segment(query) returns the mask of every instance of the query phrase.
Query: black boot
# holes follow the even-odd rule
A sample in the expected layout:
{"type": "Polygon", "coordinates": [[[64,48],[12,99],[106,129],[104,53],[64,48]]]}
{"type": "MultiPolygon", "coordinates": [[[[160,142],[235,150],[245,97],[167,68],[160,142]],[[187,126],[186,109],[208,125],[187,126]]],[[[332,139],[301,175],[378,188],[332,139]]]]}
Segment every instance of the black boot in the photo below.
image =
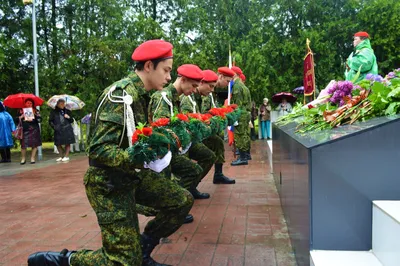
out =
{"type": "Polygon", "coordinates": [[[208,193],[203,193],[198,191],[197,188],[193,188],[188,191],[193,195],[194,199],[206,199],[210,198],[210,194],[208,193]]]}
{"type": "Polygon", "coordinates": [[[248,165],[247,157],[245,152],[244,151],[240,151],[240,157],[236,160],[231,163],[231,166],[248,165]]]}
{"type": "Polygon", "coordinates": [[[249,150],[248,152],[247,150],[246,155],[247,160],[252,160],[252,158],[249,150]]]}
{"type": "Polygon", "coordinates": [[[143,233],[141,236],[140,245],[141,243],[142,253],[142,266],[171,266],[173,265],[162,264],[155,261],[151,258],[151,254],[154,249],[159,243],[159,239],[156,239],[149,236],[143,233]]]}
{"type": "Polygon", "coordinates": [[[60,252],[53,252],[49,251],[45,252],[39,252],[32,254],[28,257],[28,266],[40,266],[44,265],[51,266],[69,266],[69,257],[76,251],[69,251],[66,249],[64,249],[60,252]]]}
{"type": "Polygon", "coordinates": [[[11,153],[10,148],[7,148],[6,150],[6,154],[7,160],[6,161],[7,163],[11,162],[11,153]]]}
{"type": "Polygon", "coordinates": [[[240,153],[239,149],[236,149],[235,154],[236,155],[240,155],[240,153]]]}
{"type": "Polygon", "coordinates": [[[194,221],[194,217],[190,214],[189,214],[185,217],[184,224],[192,223],[194,221]]]}
{"type": "Polygon", "coordinates": [[[225,176],[224,175],[222,171],[223,164],[221,163],[216,163],[215,166],[215,171],[213,181],[214,184],[235,184],[235,180],[227,177],[225,176]]]}

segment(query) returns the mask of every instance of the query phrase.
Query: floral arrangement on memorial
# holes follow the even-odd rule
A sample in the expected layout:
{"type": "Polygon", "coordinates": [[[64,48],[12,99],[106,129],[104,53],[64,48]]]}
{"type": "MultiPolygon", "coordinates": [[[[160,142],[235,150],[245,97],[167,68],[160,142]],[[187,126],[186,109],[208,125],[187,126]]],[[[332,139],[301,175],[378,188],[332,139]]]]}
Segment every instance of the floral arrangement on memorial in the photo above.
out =
{"type": "Polygon", "coordinates": [[[165,156],[170,149],[171,144],[171,140],[165,135],[155,131],[150,127],[145,127],[145,124],[139,123],[134,132],[131,140],[133,144],[128,149],[129,160],[130,158],[131,162],[138,163],[148,163],[156,160],[165,156]]]}
{"type": "Polygon", "coordinates": [[[316,130],[323,130],[354,123],[357,121],[364,121],[373,117],[382,116],[390,116],[400,113],[400,68],[387,74],[384,78],[378,75],[369,74],[361,81],[357,84],[347,81],[331,81],[328,85],[319,95],[317,99],[305,105],[297,104],[291,113],[285,116],[279,118],[276,122],[279,126],[293,122],[297,122],[297,133],[304,133],[316,130]]]}

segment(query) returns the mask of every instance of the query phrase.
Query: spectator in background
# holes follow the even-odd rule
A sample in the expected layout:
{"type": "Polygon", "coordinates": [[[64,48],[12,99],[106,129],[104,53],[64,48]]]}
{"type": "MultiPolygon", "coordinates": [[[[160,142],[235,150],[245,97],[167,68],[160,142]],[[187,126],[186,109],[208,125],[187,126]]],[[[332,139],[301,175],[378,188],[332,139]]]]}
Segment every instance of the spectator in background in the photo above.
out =
{"type": "Polygon", "coordinates": [[[346,64],[345,79],[348,80],[353,81],[357,75],[358,71],[360,71],[360,75],[356,81],[356,83],[364,79],[366,75],[370,73],[376,75],[378,74],[378,67],[376,57],[370,43],[370,35],[366,32],[358,32],[354,34],[353,41],[354,50],[347,59],[346,64]]]}
{"type": "Polygon", "coordinates": [[[75,138],[72,126],[73,121],[74,121],[72,116],[71,111],[65,108],[65,99],[59,99],[55,108],[50,114],[49,121],[50,126],[54,129],[54,145],[56,145],[60,155],[62,155],[55,161],[60,162],[68,162],[69,160],[70,145],[75,143],[75,138]],[[65,152],[62,146],[65,145],[65,152]]]}
{"type": "Polygon", "coordinates": [[[16,130],[15,129],[15,125],[13,119],[9,113],[6,110],[2,102],[0,100],[0,149],[2,161],[1,159],[0,163],[7,163],[11,162],[11,155],[10,148],[14,146],[12,135],[12,131],[16,130]]]}
{"type": "Polygon", "coordinates": [[[33,114],[33,118],[29,118],[25,119],[23,109],[18,110],[20,115],[14,121],[22,121],[23,131],[23,137],[21,141],[21,160],[20,164],[22,165],[26,163],[26,148],[32,148],[31,157],[31,164],[34,164],[35,162],[37,147],[41,146],[42,144],[40,129],[39,124],[42,120],[39,112],[34,105],[34,101],[30,99],[25,99],[25,108],[32,108],[33,114]]]}
{"type": "Polygon", "coordinates": [[[255,120],[257,119],[258,113],[258,111],[255,103],[253,100],[252,104],[251,115],[251,122],[253,126],[250,133],[251,135],[251,140],[255,141],[258,138],[255,131],[255,120]]]}
{"type": "Polygon", "coordinates": [[[292,111],[292,107],[290,103],[289,102],[288,103],[286,98],[282,98],[282,102],[279,105],[277,109],[278,112],[279,110],[278,117],[279,117],[287,114],[291,112],[292,111]]]}
{"type": "Polygon", "coordinates": [[[263,104],[259,107],[260,119],[259,123],[261,126],[261,139],[266,139],[264,138],[270,139],[270,124],[271,124],[270,120],[271,114],[270,116],[271,108],[271,107],[267,98],[264,98],[263,100],[263,104]]]}

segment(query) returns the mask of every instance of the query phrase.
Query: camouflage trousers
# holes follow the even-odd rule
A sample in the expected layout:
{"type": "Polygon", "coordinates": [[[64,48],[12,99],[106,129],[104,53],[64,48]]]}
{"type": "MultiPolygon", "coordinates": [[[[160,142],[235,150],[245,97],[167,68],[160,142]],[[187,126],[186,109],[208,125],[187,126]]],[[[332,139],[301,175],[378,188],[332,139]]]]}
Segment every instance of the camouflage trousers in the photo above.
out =
{"type": "Polygon", "coordinates": [[[241,151],[250,151],[251,145],[250,132],[249,127],[249,123],[251,119],[251,117],[250,112],[244,111],[239,118],[238,124],[239,125],[234,128],[234,139],[236,147],[237,148],[241,151]]]}
{"type": "MultiPolygon", "coordinates": [[[[171,165],[171,173],[175,176],[180,179],[179,184],[184,188],[188,190],[197,186],[201,175],[203,173],[203,169],[201,165],[194,162],[186,155],[188,154],[182,155],[177,154],[172,157],[170,165],[171,165]]],[[[192,147],[188,150],[190,151],[192,147]]]]}
{"type": "MultiPolygon", "coordinates": [[[[171,159],[170,166],[165,172],[169,172],[169,179],[174,179],[174,175],[178,181],[171,181],[178,183],[183,189],[189,190],[197,186],[199,181],[199,178],[203,171],[201,167],[190,159],[186,154],[184,155],[174,154],[171,159]],[[173,176],[171,178],[171,172],[173,176]]],[[[138,201],[136,207],[138,213],[147,216],[155,216],[158,214],[159,210],[148,205],[143,204],[139,204],[138,201]]]]}
{"type": "Polygon", "coordinates": [[[212,150],[202,143],[196,143],[191,146],[188,152],[189,156],[189,158],[195,160],[200,165],[203,170],[201,174],[195,187],[200,183],[202,179],[206,176],[216,161],[216,156],[214,152],[212,150]]]}
{"type": "Polygon", "coordinates": [[[102,235],[102,241],[103,247],[96,251],[86,250],[81,250],[74,253],[71,259],[71,265],[142,265],[142,253],[140,243],[140,234],[135,203],[135,197],[138,203],[155,208],[159,211],[156,217],[146,225],[144,232],[155,238],[167,237],[174,232],[182,225],[185,218],[192,206],[194,201],[190,193],[171,180],[149,170],[142,170],[136,177],[132,175],[123,173],[114,170],[105,170],[90,166],[84,178],[84,182],[88,199],[97,216],[102,235]]]}
{"type": "Polygon", "coordinates": [[[203,141],[203,144],[207,147],[212,151],[213,151],[216,157],[215,163],[223,163],[225,162],[225,158],[224,153],[225,155],[225,149],[223,140],[220,136],[216,135],[213,135],[203,141]]]}

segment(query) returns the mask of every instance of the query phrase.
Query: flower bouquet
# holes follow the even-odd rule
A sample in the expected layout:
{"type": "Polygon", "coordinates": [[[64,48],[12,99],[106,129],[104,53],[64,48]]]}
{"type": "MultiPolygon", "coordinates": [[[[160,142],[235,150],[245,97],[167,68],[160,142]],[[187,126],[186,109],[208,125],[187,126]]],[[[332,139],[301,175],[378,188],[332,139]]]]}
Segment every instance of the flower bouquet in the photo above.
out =
{"type": "Polygon", "coordinates": [[[176,153],[180,152],[188,146],[191,142],[191,138],[190,134],[186,129],[186,122],[188,119],[183,117],[179,114],[180,119],[175,116],[171,119],[167,118],[161,118],[157,120],[151,124],[153,130],[167,136],[171,141],[171,150],[176,153]]]}
{"type": "Polygon", "coordinates": [[[142,123],[139,123],[132,137],[132,146],[128,148],[128,152],[131,162],[138,163],[148,163],[156,160],[165,156],[169,152],[171,142],[169,138],[165,135],[153,131],[153,129],[149,127],[145,127],[142,123]]]}
{"type": "Polygon", "coordinates": [[[211,127],[209,126],[210,122],[209,117],[202,114],[194,113],[188,113],[187,115],[189,119],[188,126],[187,128],[190,132],[192,136],[192,141],[193,143],[197,143],[202,141],[207,138],[211,135],[211,127]]]}

